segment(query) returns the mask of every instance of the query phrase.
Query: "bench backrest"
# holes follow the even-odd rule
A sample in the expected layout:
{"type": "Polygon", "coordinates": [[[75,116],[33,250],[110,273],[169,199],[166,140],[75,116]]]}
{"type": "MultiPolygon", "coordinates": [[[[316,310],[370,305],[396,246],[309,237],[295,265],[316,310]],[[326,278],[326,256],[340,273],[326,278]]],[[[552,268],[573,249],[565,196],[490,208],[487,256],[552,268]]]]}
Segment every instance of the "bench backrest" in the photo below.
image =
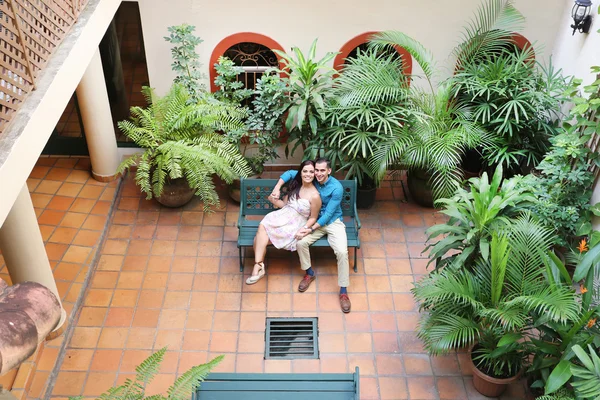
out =
{"type": "MultiPolygon", "coordinates": [[[[267,200],[278,180],[276,179],[241,179],[240,206],[240,213],[242,216],[251,215],[265,215],[275,209],[271,203],[267,200]]],[[[355,180],[339,180],[343,187],[342,210],[344,216],[354,217],[356,208],[356,198],[357,186],[355,180]]]]}
{"type": "Polygon", "coordinates": [[[254,399],[267,400],[358,400],[360,391],[358,366],[355,373],[300,374],[286,373],[277,374],[267,373],[210,373],[206,379],[202,382],[198,391],[193,395],[192,400],[235,400],[239,399],[250,400],[254,399]]]}

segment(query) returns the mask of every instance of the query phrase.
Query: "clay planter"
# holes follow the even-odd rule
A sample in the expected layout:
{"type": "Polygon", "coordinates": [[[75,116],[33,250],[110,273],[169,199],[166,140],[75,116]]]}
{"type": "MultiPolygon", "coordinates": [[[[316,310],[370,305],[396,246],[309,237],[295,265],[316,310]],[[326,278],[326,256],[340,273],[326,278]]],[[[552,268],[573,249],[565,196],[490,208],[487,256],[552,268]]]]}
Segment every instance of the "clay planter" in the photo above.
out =
{"type": "Polygon", "coordinates": [[[411,195],[414,201],[418,204],[425,207],[433,207],[433,195],[431,185],[429,181],[431,176],[424,170],[413,170],[408,172],[407,180],[407,184],[411,195]]]}
{"type": "Polygon", "coordinates": [[[468,361],[471,366],[473,374],[473,384],[476,390],[481,394],[488,397],[498,397],[505,391],[508,385],[520,379],[522,371],[519,372],[516,376],[509,378],[501,379],[490,377],[479,370],[472,361],[472,351],[474,347],[472,347],[468,353],[468,361]]]}
{"type": "MultiPolygon", "coordinates": [[[[241,198],[240,189],[241,191],[241,182],[239,179],[235,179],[232,183],[228,185],[228,194],[230,198],[238,203],[240,202],[241,198]]],[[[256,174],[254,175],[250,176],[246,179],[258,179],[260,178],[260,174],[256,174]]]]}
{"type": "Polygon", "coordinates": [[[156,196],[156,200],[162,205],[173,208],[180,207],[188,203],[193,198],[195,191],[189,187],[186,179],[182,178],[177,178],[179,179],[172,180],[164,185],[162,196],[156,196]]]}

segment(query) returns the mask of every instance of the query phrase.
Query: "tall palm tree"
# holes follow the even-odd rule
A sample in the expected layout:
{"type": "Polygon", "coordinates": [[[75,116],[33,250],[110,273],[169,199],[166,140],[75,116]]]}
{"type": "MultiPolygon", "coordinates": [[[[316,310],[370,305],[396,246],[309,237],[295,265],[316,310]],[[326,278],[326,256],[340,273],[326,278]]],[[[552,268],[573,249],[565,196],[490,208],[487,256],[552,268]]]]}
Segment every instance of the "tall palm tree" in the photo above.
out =
{"type": "MultiPolygon", "coordinates": [[[[455,104],[450,84],[442,83],[436,91],[433,84],[437,70],[433,55],[419,42],[404,33],[395,31],[386,31],[374,35],[370,42],[375,49],[400,46],[410,54],[422,69],[427,89],[411,87],[407,107],[412,109],[412,118],[386,142],[382,146],[369,160],[369,169],[381,179],[391,166],[399,165],[409,169],[420,169],[428,171],[432,178],[434,199],[451,196],[454,192],[457,184],[462,178],[460,167],[462,156],[467,149],[479,146],[493,146],[491,135],[473,121],[469,109],[455,104]]],[[[463,63],[472,61],[484,53],[496,51],[511,42],[511,33],[519,29],[524,17],[512,6],[512,0],[489,0],[478,9],[475,17],[467,26],[462,36],[462,42],[453,51],[459,69],[463,63]]]]}

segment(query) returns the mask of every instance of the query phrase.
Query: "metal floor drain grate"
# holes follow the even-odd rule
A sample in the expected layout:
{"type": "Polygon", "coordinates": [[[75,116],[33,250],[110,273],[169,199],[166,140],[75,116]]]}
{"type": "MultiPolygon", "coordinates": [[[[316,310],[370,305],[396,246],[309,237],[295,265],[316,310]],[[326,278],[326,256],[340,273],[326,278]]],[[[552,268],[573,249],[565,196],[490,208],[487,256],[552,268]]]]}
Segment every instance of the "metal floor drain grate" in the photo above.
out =
{"type": "Polygon", "coordinates": [[[319,357],[318,350],[318,341],[317,318],[267,318],[266,323],[265,348],[265,359],[316,359],[319,357]]]}

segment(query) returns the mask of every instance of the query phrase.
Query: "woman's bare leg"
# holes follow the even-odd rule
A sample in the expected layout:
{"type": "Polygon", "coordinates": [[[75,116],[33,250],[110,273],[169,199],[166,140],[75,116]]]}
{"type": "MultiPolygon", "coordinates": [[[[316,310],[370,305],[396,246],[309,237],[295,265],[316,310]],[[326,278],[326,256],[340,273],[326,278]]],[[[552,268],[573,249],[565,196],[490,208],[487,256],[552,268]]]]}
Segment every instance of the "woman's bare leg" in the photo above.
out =
{"type": "Polygon", "coordinates": [[[254,239],[254,245],[255,263],[252,275],[257,275],[259,266],[256,264],[264,261],[267,247],[270,242],[270,240],[265,229],[263,225],[259,225],[257,233],[254,239]]]}

